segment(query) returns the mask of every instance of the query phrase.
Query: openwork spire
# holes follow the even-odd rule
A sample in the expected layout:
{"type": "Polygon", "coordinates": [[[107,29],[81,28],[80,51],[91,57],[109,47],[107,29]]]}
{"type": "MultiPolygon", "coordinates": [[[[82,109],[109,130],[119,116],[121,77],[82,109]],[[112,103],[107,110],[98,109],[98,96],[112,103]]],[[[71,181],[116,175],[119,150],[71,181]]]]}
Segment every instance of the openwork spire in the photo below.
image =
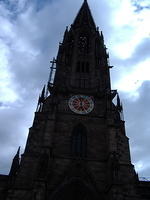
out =
{"type": "Polygon", "coordinates": [[[96,26],[90,10],[89,6],[87,2],[87,0],[84,0],[84,1],[74,21],[73,26],[75,27],[79,27],[85,25],[87,25],[91,27],[92,28],[96,28],[96,26]]]}

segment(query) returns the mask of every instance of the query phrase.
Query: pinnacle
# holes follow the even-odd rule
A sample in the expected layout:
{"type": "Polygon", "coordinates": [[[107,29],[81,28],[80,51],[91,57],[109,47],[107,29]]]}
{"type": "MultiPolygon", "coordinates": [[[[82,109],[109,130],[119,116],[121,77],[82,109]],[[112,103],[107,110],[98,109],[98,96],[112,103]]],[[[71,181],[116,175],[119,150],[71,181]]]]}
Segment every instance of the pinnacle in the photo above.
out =
{"type": "Polygon", "coordinates": [[[21,149],[20,145],[15,156],[14,155],[15,160],[17,157],[17,160],[20,154],[20,147],[21,149]]]}

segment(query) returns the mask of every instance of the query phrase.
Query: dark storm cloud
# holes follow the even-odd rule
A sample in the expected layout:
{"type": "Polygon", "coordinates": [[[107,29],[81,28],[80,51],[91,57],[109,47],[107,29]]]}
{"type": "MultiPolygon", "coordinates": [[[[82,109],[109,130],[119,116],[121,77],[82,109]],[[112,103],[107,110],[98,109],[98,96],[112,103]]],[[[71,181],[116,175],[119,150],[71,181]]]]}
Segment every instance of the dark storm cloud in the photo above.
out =
{"type": "Polygon", "coordinates": [[[150,129],[149,125],[150,117],[150,108],[149,104],[150,100],[150,81],[144,81],[142,85],[138,90],[139,96],[137,99],[129,98],[128,94],[124,93],[121,93],[122,99],[123,100],[125,117],[126,122],[127,134],[130,139],[131,148],[132,156],[133,163],[137,164],[137,168],[140,174],[140,176],[149,176],[150,178],[149,170],[150,172],[150,151],[149,146],[150,148],[150,142],[149,138],[150,134],[150,129]],[[138,167],[138,163],[139,163],[143,164],[141,168],[138,167]]]}

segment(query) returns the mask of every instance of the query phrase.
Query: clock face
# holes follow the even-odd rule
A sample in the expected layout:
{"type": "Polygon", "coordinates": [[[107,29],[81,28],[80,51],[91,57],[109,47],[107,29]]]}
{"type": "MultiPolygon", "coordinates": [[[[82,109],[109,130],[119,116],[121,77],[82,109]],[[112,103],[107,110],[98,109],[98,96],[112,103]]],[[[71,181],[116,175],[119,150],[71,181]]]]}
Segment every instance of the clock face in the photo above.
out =
{"type": "Polygon", "coordinates": [[[93,109],[94,107],[94,103],[92,99],[91,98],[91,97],[83,95],[74,95],[76,96],[72,96],[69,101],[69,106],[72,111],[78,114],[86,114],[90,113],[93,109]]]}

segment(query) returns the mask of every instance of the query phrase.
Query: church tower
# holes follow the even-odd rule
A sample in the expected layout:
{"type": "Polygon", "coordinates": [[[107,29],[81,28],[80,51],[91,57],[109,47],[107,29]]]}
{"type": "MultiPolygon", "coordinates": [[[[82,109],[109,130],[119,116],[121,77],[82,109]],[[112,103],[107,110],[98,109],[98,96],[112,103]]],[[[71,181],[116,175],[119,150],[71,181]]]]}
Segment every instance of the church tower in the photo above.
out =
{"type": "Polygon", "coordinates": [[[48,85],[44,87],[40,96],[32,127],[30,129],[25,150],[19,161],[19,149],[14,159],[10,171],[7,192],[3,200],[129,200],[133,199],[137,200],[141,199],[137,190],[138,177],[131,162],[129,148],[129,141],[126,135],[123,117],[123,111],[119,96],[116,90],[111,90],[109,55],[106,48],[103,35],[96,26],[90,11],[87,1],[84,0],[83,4],[70,28],[66,28],[64,35],[63,41],[59,46],[57,58],[53,60],[48,85]],[[116,103],[112,103],[115,98],[116,103]]]}

